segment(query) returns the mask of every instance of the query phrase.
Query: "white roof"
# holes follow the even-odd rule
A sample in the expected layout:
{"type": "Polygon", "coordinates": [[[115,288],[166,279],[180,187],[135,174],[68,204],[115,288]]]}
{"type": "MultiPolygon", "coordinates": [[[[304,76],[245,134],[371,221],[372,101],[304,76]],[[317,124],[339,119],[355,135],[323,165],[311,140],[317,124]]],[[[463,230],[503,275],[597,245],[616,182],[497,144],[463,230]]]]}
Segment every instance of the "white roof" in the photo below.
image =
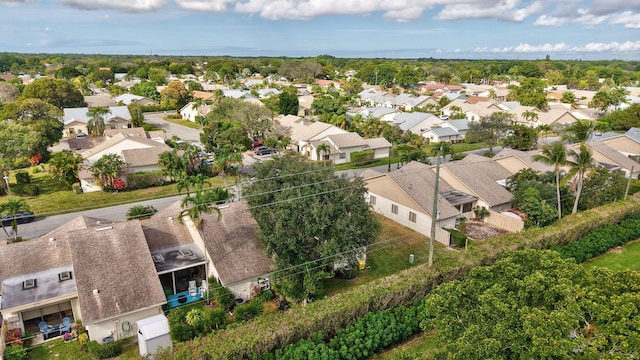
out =
{"type": "Polygon", "coordinates": [[[169,323],[167,318],[164,315],[160,314],[151,317],[140,320],[136,322],[140,333],[145,340],[149,340],[165,335],[169,334],[169,323]]]}

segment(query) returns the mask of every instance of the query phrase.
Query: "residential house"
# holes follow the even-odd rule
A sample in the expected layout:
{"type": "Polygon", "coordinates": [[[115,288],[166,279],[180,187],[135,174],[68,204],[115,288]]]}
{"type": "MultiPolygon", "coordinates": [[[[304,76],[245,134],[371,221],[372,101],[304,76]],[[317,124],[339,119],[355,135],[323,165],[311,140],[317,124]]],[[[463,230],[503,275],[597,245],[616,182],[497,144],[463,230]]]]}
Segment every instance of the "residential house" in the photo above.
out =
{"type": "Polygon", "coordinates": [[[94,95],[84,96],[85,102],[89,108],[101,107],[106,108],[113,106],[118,106],[117,102],[113,100],[113,98],[107,94],[101,94],[99,95],[94,95]]]}
{"type": "MultiPolygon", "coordinates": [[[[43,321],[52,326],[58,326],[66,316],[73,322],[80,319],[86,327],[91,340],[106,342],[137,335],[136,321],[163,313],[163,306],[171,308],[202,299],[208,289],[208,278],[213,277],[231,290],[234,297],[246,302],[256,294],[256,288],[268,288],[273,262],[263,250],[257,237],[257,225],[244,201],[220,205],[221,219],[215,214],[206,214],[197,228],[187,216],[184,224],[178,221],[182,209],[177,201],[148,219],[117,222],[80,216],[38,239],[0,246],[0,313],[7,322],[9,328],[41,334],[38,324],[43,321]]],[[[60,336],[60,331],[52,331],[47,338],[60,336]]]]}
{"type": "Polygon", "coordinates": [[[473,154],[469,154],[464,159],[454,162],[448,162],[441,165],[440,172],[440,177],[457,190],[472,195],[478,198],[477,204],[490,210],[497,212],[503,212],[511,208],[512,195],[503,185],[512,174],[498,163],[489,158],[473,154]]]}
{"type": "MultiPolygon", "coordinates": [[[[628,177],[637,178],[640,173],[640,164],[634,160],[601,141],[589,141],[584,144],[591,150],[591,155],[595,162],[613,171],[619,171],[624,173],[628,177]]],[[[579,144],[574,144],[573,147],[578,150],[579,144]]]]}
{"type": "Polygon", "coordinates": [[[194,90],[192,93],[192,97],[195,99],[199,99],[203,101],[213,101],[215,98],[215,94],[214,92],[206,91],[194,90]]]}
{"type": "Polygon", "coordinates": [[[420,135],[429,129],[435,126],[440,126],[443,120],[436,116],[430,113],[420,112],[412,112],[408,113],[402,112],[395,115],[394,119],[392,124],[404,131],[409,131],[417,135],[420,135]]]}
{"type": "Polygon", "coordinates": [[[84,161],[81,171],[79,173],[80,182],[83,192],[101,191],[102,187],[97,184],[87,169],[105,154],[116,154],[120,156],[127,165],[124,173],[121,177],[126,183],[126,174],[130,173],[159,170],[158,161],[159,156],[162,152],[171,151],[171,148],[167,145],[158,141],[139,136],[128,136],[122,133],[118,133],[98,145],[81,153],[84,161]]]}
{"type": "Polygon", "coordinates": [[[462,141],[464,140],[463,136],[459,134],[456,130],[450,127],[432,127],[427,130],[420,135],[425,138],[430,140],[428,141],[437,143],[442,142],[449,142],[453,143],[462,141]]]}
{"type": "MultiPolygon", "coordinates": [[[[68,137],[72,137],[79,133],[88,133],[87,128],[87,122],[92,118],[88,115],[89,109],[88,107],[83,107],[79,108],[67,108],[63,109],[63,119],[64,127],[63,134],[68,137]]],[[[132,118],[127,106],[112,106],[108,108],[109,112],[104,117],[105,129],[115,129],[131,127],[131,122],[132,118]]]]}
{"type": "Polygon", "coordinates": [[[469,121],[465,119],[450,119],[445,121],[440,125],[444,128],[450,128],[454,130],[458,133],[459,137],[459,139],[464,139],[466,134],[469,129],[469,121]]]}
{"type": "Polygon", "coordinates": [[[299,110],[297,115],[301,117],[310,116],[312,113],[312,104],[315,98],[311,95],[300,95],[302,96],[298,96],[299,106],[299,110]]]}
{"type": "MultiPolygon", "coordinates": [[[[150,257],[144,255],[149,251],[139,223],[135,221],[118,223],[87,217],[79,217],[38,239],[19,243],[2,245],[0,273],[1,292],[0,311],[10,327],[39,334],[38,324],[43,321],[52,326],[59,326],[65,317],[75,320],[82,320],[87,329],[90,338],[99,342],[106,338],[116,340],[123,337],[135,335],[137,330],[132,327],[135,321],[157,314],[162,314],[162,306],[166,301],[150,257]]],[[[47,334],[49,338],[59,336],[59,331],[47,334]]]]}
{"type": "Polygon", "coordinates": [[[158,101],[145,97],[137,95],[127,93],[114,97],[113,99],[116,103],[126,105],[132,105],[132,104],[144,106],[153,105],[159,105],[158,101]]]}
{"type": "Polygon", "coordinates": [[[198,105],[197,103],[193,102],[189,102],[178,111],[182,118],[189,121],[194,122],[199,118],[205,118],[209,112],[211,112],[214,106],[204,103],[198,105]]]}
{"type": "Polygon", "coordinates": [[[293,115],[288,115],[284,116],[279,116],[277,119],[281,126],[287,128],[290,132],[291,143],[290,146],[295,152],[305,152],[304,146],[310,142],[320,140],[329,135],[346,133],[348,132],[330,124],[317,121],[312,121],[293,115]]]}
{"type": "Polygon", "coordinates": [[[359,134],[348,132],[330,135],[318,140],[308,142],[303,148],[303,152],[305,156],[314,161],[323,160],[331,160],[334,164],[338,164],[350,162],[351,153],[369,150],[374,150],[374,159],[388,157],[391,145],[385,138],[363,139],[359,134]],[[328,145],[329,153],[318,152],[318,147],[322,144],[328,145]]]}
{"type": "MultiPolygon", "coordinates": [[[[368,190],[366,196],[372,210],[386,217],[425,235],[430,236],[433,218],[434,192],[436,177],[430,166],[415,161],[407,164],[401,168],[390,172],[370,176],[364,179],[366,186],[368,190]]],[[[470,216],[477,201],[476,196],[456,190],[444,180],[440,179],[438,186],[438,201],[436,219],[436,240],[447,246],[450,246],[450,235],[442,228],[455,228],[457,218],[465,215],[470,216]]]]}
{"type": "Polygon", "coordinates": [[[364,107],[366,108],[361,108],[354,112],[347,113],[347,116],[352,116],[359,115],[366,119],[369,118],[373,118],[390,123],[393,122],[395,116],[401,112],[399,110],[391,108],[369,107],[364,107]]]}
{"type": "MultiPolygon", "coordinates": [[[[539,150],[523,151],[506,148],[502,149],[491,159],[499,164],[513,175],[524,169],[531,169],[543,173],[556,171],[554,165],[548,165],[543,162],[534,160],[535,156],[540,155],[541,151],[539,150]]],[[[569,167],[563,166],[562,171],[568,171],[569,167]]],[[[502,185],[506,185],[506,183],[502,183],[502,185]]]]}

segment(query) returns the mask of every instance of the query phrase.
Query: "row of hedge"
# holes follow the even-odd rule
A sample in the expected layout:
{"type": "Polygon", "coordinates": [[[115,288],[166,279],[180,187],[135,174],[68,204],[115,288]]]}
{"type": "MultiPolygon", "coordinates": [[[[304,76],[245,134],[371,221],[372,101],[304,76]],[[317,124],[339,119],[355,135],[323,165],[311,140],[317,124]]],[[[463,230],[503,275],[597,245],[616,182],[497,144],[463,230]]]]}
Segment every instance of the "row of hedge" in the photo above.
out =
{"type": "MultiPolygon", "coordinates": [[[[313,339],[305,339],[297,343],[286,346],[284,350],[278,349],[274,352],[265,354],[262,358],[266,360],[320,359],[351,360],[366,359],[391,346],[406,340],[420,331],[420,324],[426,317],[423,300],[409,307],[400,306],[393,311],[389,310],[383,310],[375,313],[369,312],[353,324],[343,329],[339,329],[336,334],[328,343],[323,339],[322,332],[318,332],[313,339]]],[[[260,359],[259,355],[254,355],[254,360],[260,359]]]]}
{"type": "Polygon", "coordinates": [[[581,263],[593,257],[600,255],[614,247],[622,245],[632,240],[640,238],[640,218],[633,216],[622,221],[615,225],[611,225],[595,230],[579,240],[555,249],[564,258],[574,258],[577,263],[581,263]]]}
{"type": "Polygon", "coordinates": [[[157,359],[182,359],[201,358],[224,359],[252,359],[255,354],[265,354],[307,338],[313,338],[318,331],[322,331],[326,341],[334,336],[339,329],[345,328],[369,312],[395,308],[402,305],[408,306],[425,295],[441,283],[459,278],[467,273],[472,267],[492,264],[506,251],[520,250],[525,248],[546,249],[563,245],[577,240],[597,228],[619,222],[630,214],[640,213],[640,202],[632,201],[614,203],[567,217],[544,229],[530,229],[520,233],[508,234],[480,242],[471,242],[461,261],[446,266],[437,259],[449,255],[445,250],[436,253],[436,266],[431,268],[423,264],[323,300],[304,305],[295,305],[286,312],[272,313],[261,316],[248,323],[191,341],[175,345],[172,351],[158,354],[157,359]]]}

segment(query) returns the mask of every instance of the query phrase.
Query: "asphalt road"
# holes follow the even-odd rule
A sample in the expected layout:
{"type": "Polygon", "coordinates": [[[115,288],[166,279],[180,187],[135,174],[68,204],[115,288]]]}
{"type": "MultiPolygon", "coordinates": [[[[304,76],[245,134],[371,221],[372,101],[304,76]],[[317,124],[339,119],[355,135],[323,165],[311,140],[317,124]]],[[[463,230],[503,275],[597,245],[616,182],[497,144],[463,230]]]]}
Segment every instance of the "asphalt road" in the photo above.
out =
{"type": "MultiPolygon", "coordinates": [[[[126,214],[129,209],[136,205],[149,205],[155,207],[158,211],[176,202],[181,200],[184,196],[173,196],[165,198],[141,201],[137,202],[97,209],[89,209],[67,214],[49,216],[38,218],[34,221],[26,224],[22,224],[18,226],[18,235],[26,239],[34,239],[40,237],[72,220],[80,216],[85,216],[99,218],[112,221],[121,221],[126,220],[126,214]]],[[[6,237],[4,233],[0,231],[0,239],[6,237]]]]}

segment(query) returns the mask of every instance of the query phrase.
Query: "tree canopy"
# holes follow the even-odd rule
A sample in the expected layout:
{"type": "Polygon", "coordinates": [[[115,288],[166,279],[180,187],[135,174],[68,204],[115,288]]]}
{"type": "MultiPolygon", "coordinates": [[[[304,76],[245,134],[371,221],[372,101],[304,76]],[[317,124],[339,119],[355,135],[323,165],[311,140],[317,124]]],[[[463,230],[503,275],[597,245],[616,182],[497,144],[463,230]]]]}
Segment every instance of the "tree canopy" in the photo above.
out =
{"type": "Polygon", "coordinates": [[[440,345],[435,358],[450,359],[524,359],[601,358],[606,354],[608,358],[622,358],[637,357],[640,346],[640,330],[636,324],[640,321],[640,313],[637,305],[640,300],[640,273],[629,271],[614,273],[608,269],[583,267],[570,260],[563,260],[555,251],[525,250],[507,254],[491,266],[474,268],[463,280],[452,281],[439,286],[426,297],[427,318],[422,325],[424,330],[436,329],[440,345]]]}
{"type": "MultiPolygon", "coordinates": [[[[296,274],[306,267],[312,269],[340,261],[355,262],[357,250],[372,243],[380,230],[380,224],[370,211],[364,197],[366,190],[362,180],[358,178],[352,180],[335,175],[333,168],[325,167],[318,163],[307,162],[300,158],[279,157],[267,162],[259,163],[254,166],[255,180],[243,189],[243,194],[251,207],[251,211],[260,228],[260,237],[268,252],[273,255],[279,269],[291,269],[291,273],[296,274]]],[[[290,275],[302,285],[303,278],[290,275]]]]}
{"type": "Polygon", "coordinates": [[[31,84],[25,86],[20,98],[34,98],[42,100],[60,109],[67,108],[81,107],[86,106],[83,95],[80,92],[70,81],[59,79],[42,78],[44,79],[35,79],[31,84]]]}

